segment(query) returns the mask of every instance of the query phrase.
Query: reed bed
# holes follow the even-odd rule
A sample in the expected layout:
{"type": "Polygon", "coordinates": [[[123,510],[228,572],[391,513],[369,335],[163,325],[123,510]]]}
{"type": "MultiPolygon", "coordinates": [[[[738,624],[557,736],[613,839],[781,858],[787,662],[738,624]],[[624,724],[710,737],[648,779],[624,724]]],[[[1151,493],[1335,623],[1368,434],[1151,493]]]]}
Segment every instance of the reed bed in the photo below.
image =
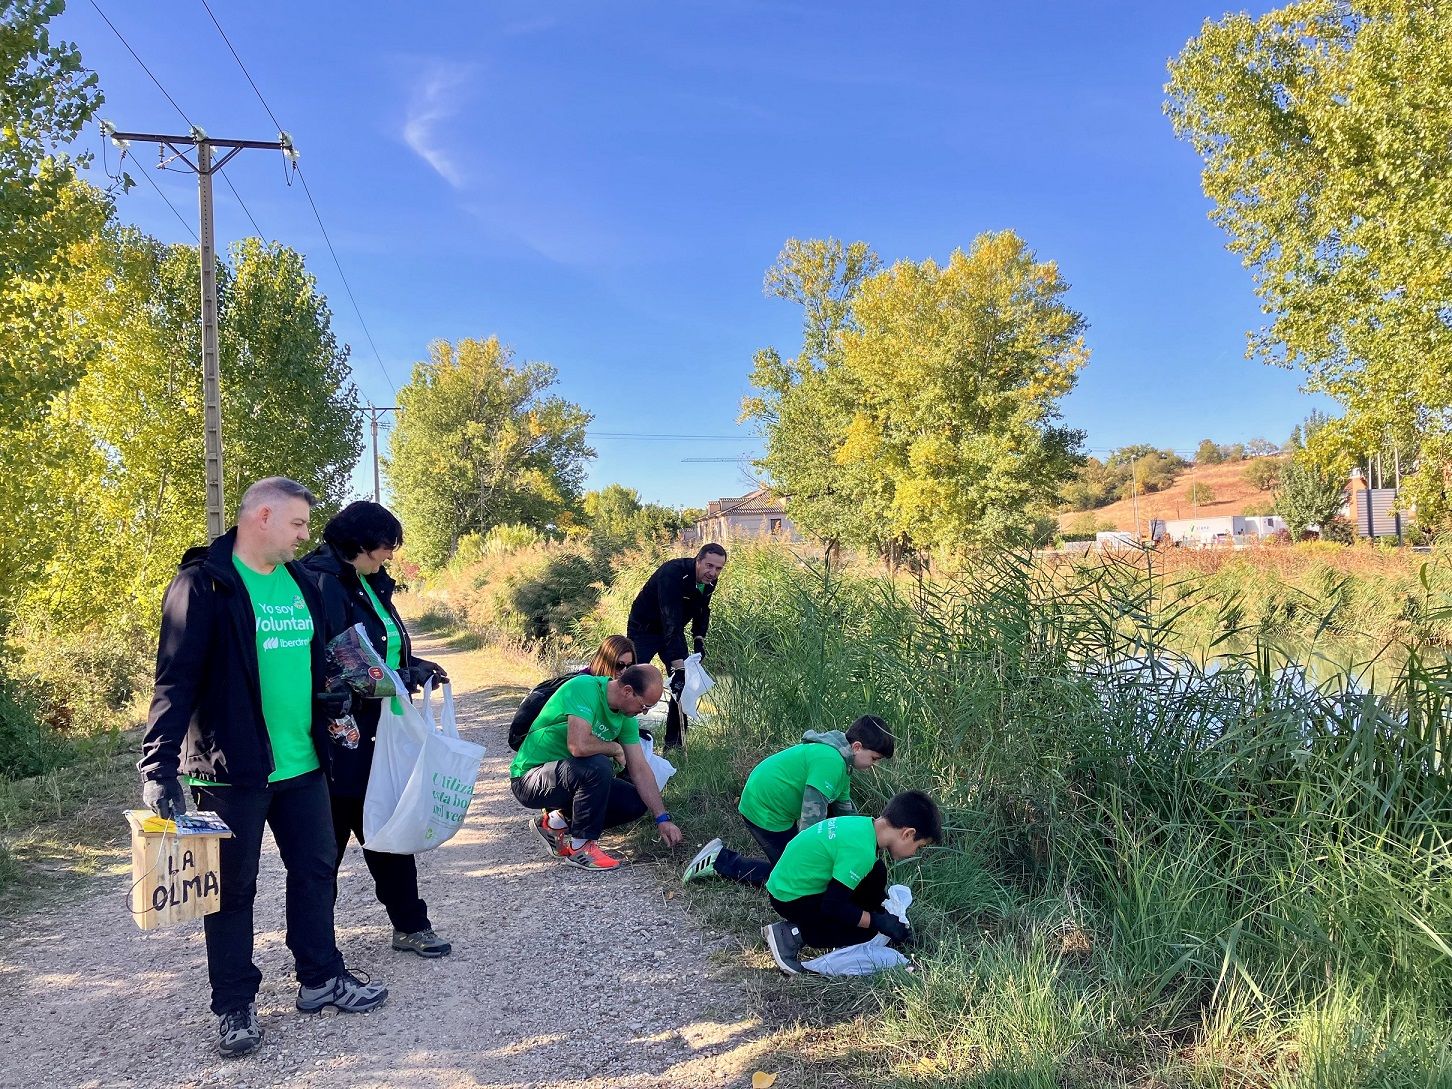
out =
{"type": "MultiPolygon", "coordinates": [[[[919,970],[848,987],[856,1084],[932,1086],[1261,1086],[1291,1089],[1452,1085],[1452,859],[1447,838],[1452,816],[1452,668],[1434,645],[1413,640],[1374,678],[1363,668],[1294,668],[1334,639],[1335,600],[1320,601],[1328,621],[1287,645],[1262,625],[1247,625],[1235,599],[1215,594],[1198,572],[1167,571],[1150,559],[1050,569],[1012,554],[984,558],[968,578],[914,581],[828,570],[775,549],[733,551],[712,626],[709,667],[718,678],[712,718],[694,734],[676,810],[722,813],[721,781],[812,728],[840,728],[865,711],[883,714],[899,733],[898,757],[853,787],[867,812],[902,787],[928,789],[946,809],[949,840],[893,875],[916,889],[915,921],[925,940],[919,970]]],[[[584,638],[609,630],[644,572],[627,570],[606,594],[584,638]]]]}

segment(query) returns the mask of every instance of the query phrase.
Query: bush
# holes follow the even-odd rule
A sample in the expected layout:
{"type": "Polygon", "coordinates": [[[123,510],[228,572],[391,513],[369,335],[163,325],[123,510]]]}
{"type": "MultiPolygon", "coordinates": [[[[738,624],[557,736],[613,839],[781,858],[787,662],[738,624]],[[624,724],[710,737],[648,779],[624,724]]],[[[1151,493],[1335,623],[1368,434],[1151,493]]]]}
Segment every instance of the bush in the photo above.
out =
{"type": "Polygon", "coordinates": [[[447,615],[469,632],[483,640],[517,644],[555,640],[569,636],[578,620],[592,609],[599,595],[598,583],[608,572],[579,545],[538,543],[486,556],[487,538],[479,544],[480,558],[471,563],[454,562],[435,579],[429,594],[431,609],[447,615]]]}
{"type": "Polygon", "coordinates": [[[1350,520],[1340,515],[1336,515],[1323,522],[1321,529],[1321,535],[1322,539],[1339,544],[1352,544],[1355,539],[1355,529],[1350,520]]]}
{"type": "Polygon", "coordinates": [[[40,709],[33,697],[9,679],[0,679],[0,778],[21,779],[41,774],[66,763],[72,754],[72,745],[40,722],[40,709]]]}
{"type": "Polygon", "coordinates": [[[32,622],[16,624],[11,640],[19,649],[13,674],[34,696],[40,723],[54,731],[84,735],[103,733],[129,726],[133,702],[150,688],[157,634],[132,627],[122,630],[61,631],[55,627],[32,622]]]}

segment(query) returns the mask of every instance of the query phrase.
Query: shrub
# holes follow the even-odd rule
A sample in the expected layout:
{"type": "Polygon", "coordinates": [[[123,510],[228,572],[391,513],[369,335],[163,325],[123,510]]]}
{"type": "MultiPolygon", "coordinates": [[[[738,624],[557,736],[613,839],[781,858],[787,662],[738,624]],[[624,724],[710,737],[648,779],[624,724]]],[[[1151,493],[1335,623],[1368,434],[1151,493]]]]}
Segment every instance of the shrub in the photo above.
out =
{"type": "Polygon", "coordinates": [[[67,762],[72,753],[72,747],[66,740],[44,725],[40,719],[40,708],[32,695],[22,690],[12,679],[0,679],[0,778],[21,779],[39,775],[67,762]]]}
{"type": "Polygon", "coordinates": [[[130,725],[129,714],[134,700],[150,689],[157,634],[127,625],[123,630],[62,631],[51,625],[18,622],[12,631],[12,641],[20,650],[14,665],[14,675],[34,696],[40,723],[55,731],[84,735],[107,732],[130,725]]]}

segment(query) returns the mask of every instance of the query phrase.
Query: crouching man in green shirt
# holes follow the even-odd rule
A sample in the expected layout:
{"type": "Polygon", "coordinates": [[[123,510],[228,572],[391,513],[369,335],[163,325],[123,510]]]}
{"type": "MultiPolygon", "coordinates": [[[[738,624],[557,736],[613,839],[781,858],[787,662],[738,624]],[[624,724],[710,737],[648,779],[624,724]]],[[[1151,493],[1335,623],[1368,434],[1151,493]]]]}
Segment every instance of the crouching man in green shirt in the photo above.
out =
{"type": "Polygon", "coordinates": [[[804,945],[824,950],[861,943],[880,933],[903,945],[912,941],[912,928],[882,908],[887,886],[886,865],[877,856],[884,849],[894,861],[912,857],[922,846],[941,840],[941,818],[936,804],[922,791],[906,791],[893,796],[880,817],[852,816],[828,818],[789,841],[766,885],[772,904],[784,920],[762,927],[763,936],[777,966],[788,975],[801,972],[800,955],[804,945]]]}
{"type": "Polygon", "coordinates": [[[850,815],[856,812],[850,796],[850,772],[872,769],[879,761],[892,758],[896,742],[883,719],[867,714],[857,719],[847,731],[806,732],[803,742],[765,758],[748,774],[738,808],[747,829],[766,855],[764,859],[744,857],[713,838],[696,855],[683,873],[683,884],[713,876],[759,887],[764,884],[788,842],[796,835],[830,816],[850,815]]]}
{"type": "Polygon", "coordinates": [[[640,663],[626,669],[616,678],[587,675],[570,679],[549,698],[526,735],[510,768],[512,793],[523,806],[542,809],[541,817],[530,822],[552,853],[588,870],[610,870],[620,867],[622,861],[599,847],[597,840],[605,829],[628,823],[651,811],[663,841],[674,848],[683,837],[663,804],[654,776],[641,749],[637,716],[660,700],[663,684],[658,668],[640,663]],[[616,764],[624,766],[630,779],[616,777],[616,764]]]}

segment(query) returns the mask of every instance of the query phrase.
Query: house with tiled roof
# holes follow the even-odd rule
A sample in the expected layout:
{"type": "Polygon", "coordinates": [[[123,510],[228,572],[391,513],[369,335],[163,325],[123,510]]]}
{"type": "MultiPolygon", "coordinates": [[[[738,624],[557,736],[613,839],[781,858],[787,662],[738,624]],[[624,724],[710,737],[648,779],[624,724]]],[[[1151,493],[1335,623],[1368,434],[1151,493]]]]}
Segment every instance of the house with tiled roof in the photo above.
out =
{"type": "Polygon", "coordinates": [[[784,502],[764,486],[742,496],[717,499],[708,503],[705,515],[683,534],[687,541],[694,543],[723,542],[733,539],[754,538],[768,538],[797,542],[803,539],[787,515],[784,502]]]}

